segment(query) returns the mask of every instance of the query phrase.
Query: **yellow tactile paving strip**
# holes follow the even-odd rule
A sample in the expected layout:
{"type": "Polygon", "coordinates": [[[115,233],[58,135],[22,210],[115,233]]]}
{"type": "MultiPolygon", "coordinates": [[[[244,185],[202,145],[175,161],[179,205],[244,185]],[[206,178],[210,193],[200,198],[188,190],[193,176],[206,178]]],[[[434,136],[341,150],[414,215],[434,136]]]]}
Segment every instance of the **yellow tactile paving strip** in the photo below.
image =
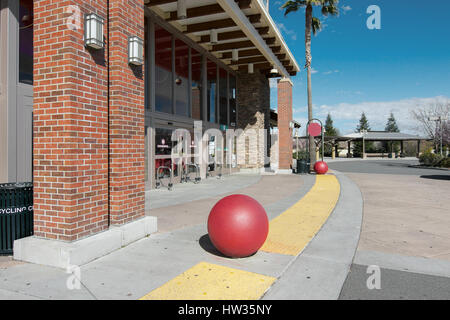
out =
{"type": "Polygon", "coordinates": [[[201,262],[148,294],[141,298],[141,300],[257,300],[266,292],[276,279],[272,277],[207,263],[201,262]]]}
{"type": "Polygon", "coordinates": [[[267,239],[261,250],[266,252],[283,254],[296,256],[302,251],[320,229],[326,221],[336,205],[340,194],[340,185],[335,175],[325,175],[317,176],[316,182],[312,189],[298,202],[270,222],[269,234],[267,239]]]}
{"type": "MultiPolygon", "coordinates": [[[[201,262],[143,297],[140,300],[257,300],[265,293],[276,280],[276,278],[213,264],[201,262]]],[[[269,233],[267,240],[261,249],[263,251],[296,256],[304,249],[326,221],[336,205],[340,194],[340,185],[335,175],[329,174],[317,177],[315,184],[307,194],[299,201],[279,216],[270,222],[269,233]]]]}

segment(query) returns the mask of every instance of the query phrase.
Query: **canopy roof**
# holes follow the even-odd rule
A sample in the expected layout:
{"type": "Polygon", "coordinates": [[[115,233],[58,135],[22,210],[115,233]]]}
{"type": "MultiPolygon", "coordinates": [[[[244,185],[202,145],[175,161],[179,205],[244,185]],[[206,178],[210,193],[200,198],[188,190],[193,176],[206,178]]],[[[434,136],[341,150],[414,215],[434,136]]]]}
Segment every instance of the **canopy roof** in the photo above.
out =
{"type": "MultiPolygon", "coordinates": [[[[369,141],[404,141],[425,140],[429,140],[429,138],[417,136],[418,135],[412,135],[404,133],[397,132],[375,131],[369,131],[364,135],[364,140],[369,141]]],[[[359,133],[351,133],[353,134],[346,135],[338,138],[338,140],[344,141],[353,140],[363,140],[363,134],[359,133]]]]}
{"type": "MultiPolygon", "coordinates": [[[[410,141],[427,140],[431,140],[430,138],[413,135],[404,133],[400,133],[381,131],[370,131],[365,134],[364,140],[369,141],[410,141]]],[[[354,133],[342,136],[326,136],[325,132],[325,140],[328,141],[363,141],[363,135],[360,133],[354,133]]],[[[305,139],[308,137],[306,136],[300,138],[305,139]]]]}
{"type": "Polygon", "coordinates": [[[187,19],[179,19],[177,15],[177,0],[143,0],[146,6],[163,19],[214,55],[220,60],[235,70],[248,70],[248,64],[254,64],[254,69],[263,72],[269,77],[286,77],[295,76],[300,69],[296,61],[271,17],[262,0],[185,0],[187,9],[187,19]],[[212,29],[216,30],[218,35],[218,43],[210,44],[210,34],[212,29]],[[232,61],[232,53],[233,49],[239,50],[237,61],[232,61]],[[277,69],[279,73],[270,73],[273,68],[277,69]]]}

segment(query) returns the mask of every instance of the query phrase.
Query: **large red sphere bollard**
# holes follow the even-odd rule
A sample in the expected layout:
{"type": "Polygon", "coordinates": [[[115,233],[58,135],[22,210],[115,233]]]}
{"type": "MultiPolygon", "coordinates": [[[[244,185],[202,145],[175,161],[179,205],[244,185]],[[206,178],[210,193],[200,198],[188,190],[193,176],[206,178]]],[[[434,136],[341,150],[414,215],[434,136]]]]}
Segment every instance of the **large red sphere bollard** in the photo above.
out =
{"type": "Polygon", "coordinates": [[[269,222],[265,209],[254,199],[245,195],[232,195],[224,198],[217,203],[211,210],[208,220],[208,231],[210,239],[215,248],[226,256],[236,258],[247,257],[257,252],[264,243],[267,237],[269,228],[269,222]]]}
{"type": "Polygon", "coordinates": [[[314,168],[315,172],[320,175],[326,174],[328,171],[328,166],[325,161],[320,161],[315,163],[314,168]]]}

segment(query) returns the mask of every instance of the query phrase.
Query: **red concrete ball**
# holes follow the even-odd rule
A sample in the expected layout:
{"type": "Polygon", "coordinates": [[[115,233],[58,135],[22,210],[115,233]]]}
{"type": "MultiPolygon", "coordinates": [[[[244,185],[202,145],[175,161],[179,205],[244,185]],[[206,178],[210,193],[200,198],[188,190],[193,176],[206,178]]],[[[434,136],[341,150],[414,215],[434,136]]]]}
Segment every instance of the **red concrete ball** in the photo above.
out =
{"type": "Polygon", "coordinates": [[[322,175],[327,173],[328,171],[328,166],[325,161],[320,161],[315,163],[314,169],[316,173],[322,175]]]}
{"type": "Polygon", "coordinates": [[[269,229],[269,221],[265,209],[254,199],[245,195],[232,195],[224,198],[217,203],[211,210],[208,220],[208,231],[210,239],[216,249],[226,256],[236,258],[248,257],[258,251],[266,241],[269,229]]]}

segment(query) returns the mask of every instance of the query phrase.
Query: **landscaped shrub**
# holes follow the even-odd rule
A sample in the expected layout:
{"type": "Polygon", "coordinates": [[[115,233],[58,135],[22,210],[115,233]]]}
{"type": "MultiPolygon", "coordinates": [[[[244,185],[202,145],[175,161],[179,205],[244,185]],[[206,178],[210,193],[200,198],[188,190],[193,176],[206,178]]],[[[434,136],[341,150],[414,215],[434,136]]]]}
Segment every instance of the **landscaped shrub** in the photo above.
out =
{"type": "Polygon", "coordinates": [[[446,157],[448,158],[443,159],[440,164],[440,166],[446,168],[450,168],[450,157],[446,157]]]}
{"type": "Polygon", "coordinates": [[[309,155],[308,151],[307,151],[303,150],[305,151],[300,151],[293,154],[293,158],[299,160],[305,160],[309,161],[309,155]]]}
{"type": "Polygon", "coordinates": [[[420,165],[421,164],[425,166],[439,166],[443,159],[443,158],[440,154],[436,154],[431,152],[431,149],[427,149],[419,158],[420,165]]]}

